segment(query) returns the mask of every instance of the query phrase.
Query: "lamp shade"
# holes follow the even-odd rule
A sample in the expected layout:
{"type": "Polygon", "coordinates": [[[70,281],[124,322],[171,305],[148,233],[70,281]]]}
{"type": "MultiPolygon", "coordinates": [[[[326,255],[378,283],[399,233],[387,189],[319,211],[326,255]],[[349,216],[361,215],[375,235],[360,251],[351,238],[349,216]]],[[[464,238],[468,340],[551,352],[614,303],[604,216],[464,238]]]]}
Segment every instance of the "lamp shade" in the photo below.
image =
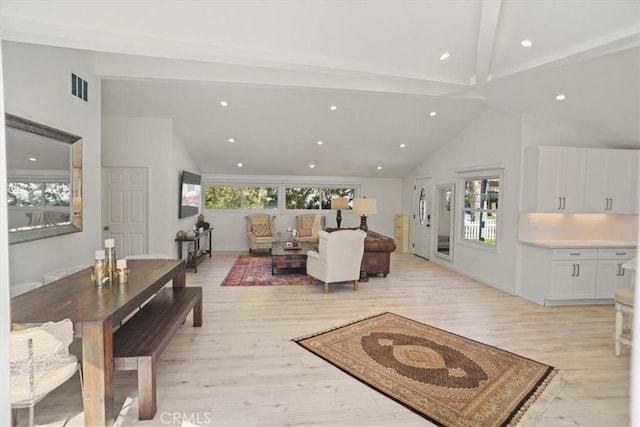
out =
{"type": "Polygon", "coordinates": [[[377,213],[377,208],[376,199],[370,198],[355,198],[353,204],[353,210],[356,214],[361,215],[369,215],[377,213]]]}
{"type": "Polygon", "coordinates": [[[348,208],[349,199],[347,198],[332,198],[331,201],[331,209],[336,209],[334,210],[340,209],[344,209],[348,208]]]}

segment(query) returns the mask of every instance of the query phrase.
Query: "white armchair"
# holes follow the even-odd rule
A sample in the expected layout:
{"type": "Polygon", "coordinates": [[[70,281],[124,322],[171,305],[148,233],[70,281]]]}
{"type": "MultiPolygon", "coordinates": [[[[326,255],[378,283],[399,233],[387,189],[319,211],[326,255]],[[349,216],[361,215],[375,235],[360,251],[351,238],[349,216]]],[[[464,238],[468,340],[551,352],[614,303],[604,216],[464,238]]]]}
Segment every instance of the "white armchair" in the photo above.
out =
{"type": "Polygon", "coordinates": [[[14,424],[17,420],[17,408],[29,407],[29,426],[33,426],[34,420],[34,406],[50,392],[65,382],[79,370],[80,365],[78,359],[73,355],[69,354],[68,348],[73,340],[73,323],[68,318],[59,322],[50,322],[40,325],[10,332],[10,365],[11,371],[10,386],[10,401],[13,412],[14,424]]]}
{"type": "Polygon", "coordinates": [[[307,274],[324,282],[324,293],[329,293],[329,283],[349,281],[354,281],[354,290],[358,289],[362,257],[364,252],[364,241],[367,234],[361,230],[350,230],[346,229],[329,233],[323,230],[318,231],[319,243],[318,251],[307,251],[307,274]]]}

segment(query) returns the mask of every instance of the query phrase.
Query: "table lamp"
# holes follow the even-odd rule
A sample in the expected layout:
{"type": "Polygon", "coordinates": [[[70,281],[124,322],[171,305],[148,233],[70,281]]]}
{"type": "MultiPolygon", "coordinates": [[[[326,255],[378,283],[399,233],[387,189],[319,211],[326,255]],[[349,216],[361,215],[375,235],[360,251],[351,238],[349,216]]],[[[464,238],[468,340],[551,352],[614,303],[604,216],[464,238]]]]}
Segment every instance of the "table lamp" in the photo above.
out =
{"type": "Polygon", "coordinates": [[[336,216],[337,228],[340,228],[342,219],[341,212],[342,209],[346,209],[348,207],[349,199],[347,198],[332,198],[331,201],[331,209],[336,209],[337,211],[336,216]]]}
{"type": "Polygon", "coordinates": [[[376,214],[377,212],[377,208],[376,199],[363,197],[354,199],[353,204],[353,209],[355,213],[361,216],[360,229],[366,232],[368,230],[367,223],[367,215],[376,214]]]}

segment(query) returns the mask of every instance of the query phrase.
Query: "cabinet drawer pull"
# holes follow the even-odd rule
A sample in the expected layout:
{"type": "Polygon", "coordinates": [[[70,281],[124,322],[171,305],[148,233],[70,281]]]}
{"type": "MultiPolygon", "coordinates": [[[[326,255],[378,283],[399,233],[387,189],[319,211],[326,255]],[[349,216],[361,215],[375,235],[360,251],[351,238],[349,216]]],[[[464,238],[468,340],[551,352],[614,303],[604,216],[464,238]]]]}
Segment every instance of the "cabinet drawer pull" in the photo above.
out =
{"type": "Polygon", "coordinates": [[[626,255],[628,254],[625,252],[616,252],[615,255],[619,256],[626,255]]]}
{"type": "Polygon", "coordinates": [[[580,253],[579,253],[571,252],[570,255],[574,256],[578,256],[582,254],[580,253]]]}

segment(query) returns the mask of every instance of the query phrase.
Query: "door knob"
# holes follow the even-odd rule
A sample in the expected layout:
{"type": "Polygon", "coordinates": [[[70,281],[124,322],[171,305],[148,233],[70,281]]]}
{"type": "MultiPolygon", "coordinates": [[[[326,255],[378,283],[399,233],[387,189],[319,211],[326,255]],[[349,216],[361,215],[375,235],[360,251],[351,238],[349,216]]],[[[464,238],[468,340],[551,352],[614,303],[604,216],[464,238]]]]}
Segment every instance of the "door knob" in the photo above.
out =
{"type": "Polygon", "coordinates": [[[107,231],[111,229],[110,228],[107,224],[107,226],[105,226],[104,225],[103,230],[107,231]]]}

